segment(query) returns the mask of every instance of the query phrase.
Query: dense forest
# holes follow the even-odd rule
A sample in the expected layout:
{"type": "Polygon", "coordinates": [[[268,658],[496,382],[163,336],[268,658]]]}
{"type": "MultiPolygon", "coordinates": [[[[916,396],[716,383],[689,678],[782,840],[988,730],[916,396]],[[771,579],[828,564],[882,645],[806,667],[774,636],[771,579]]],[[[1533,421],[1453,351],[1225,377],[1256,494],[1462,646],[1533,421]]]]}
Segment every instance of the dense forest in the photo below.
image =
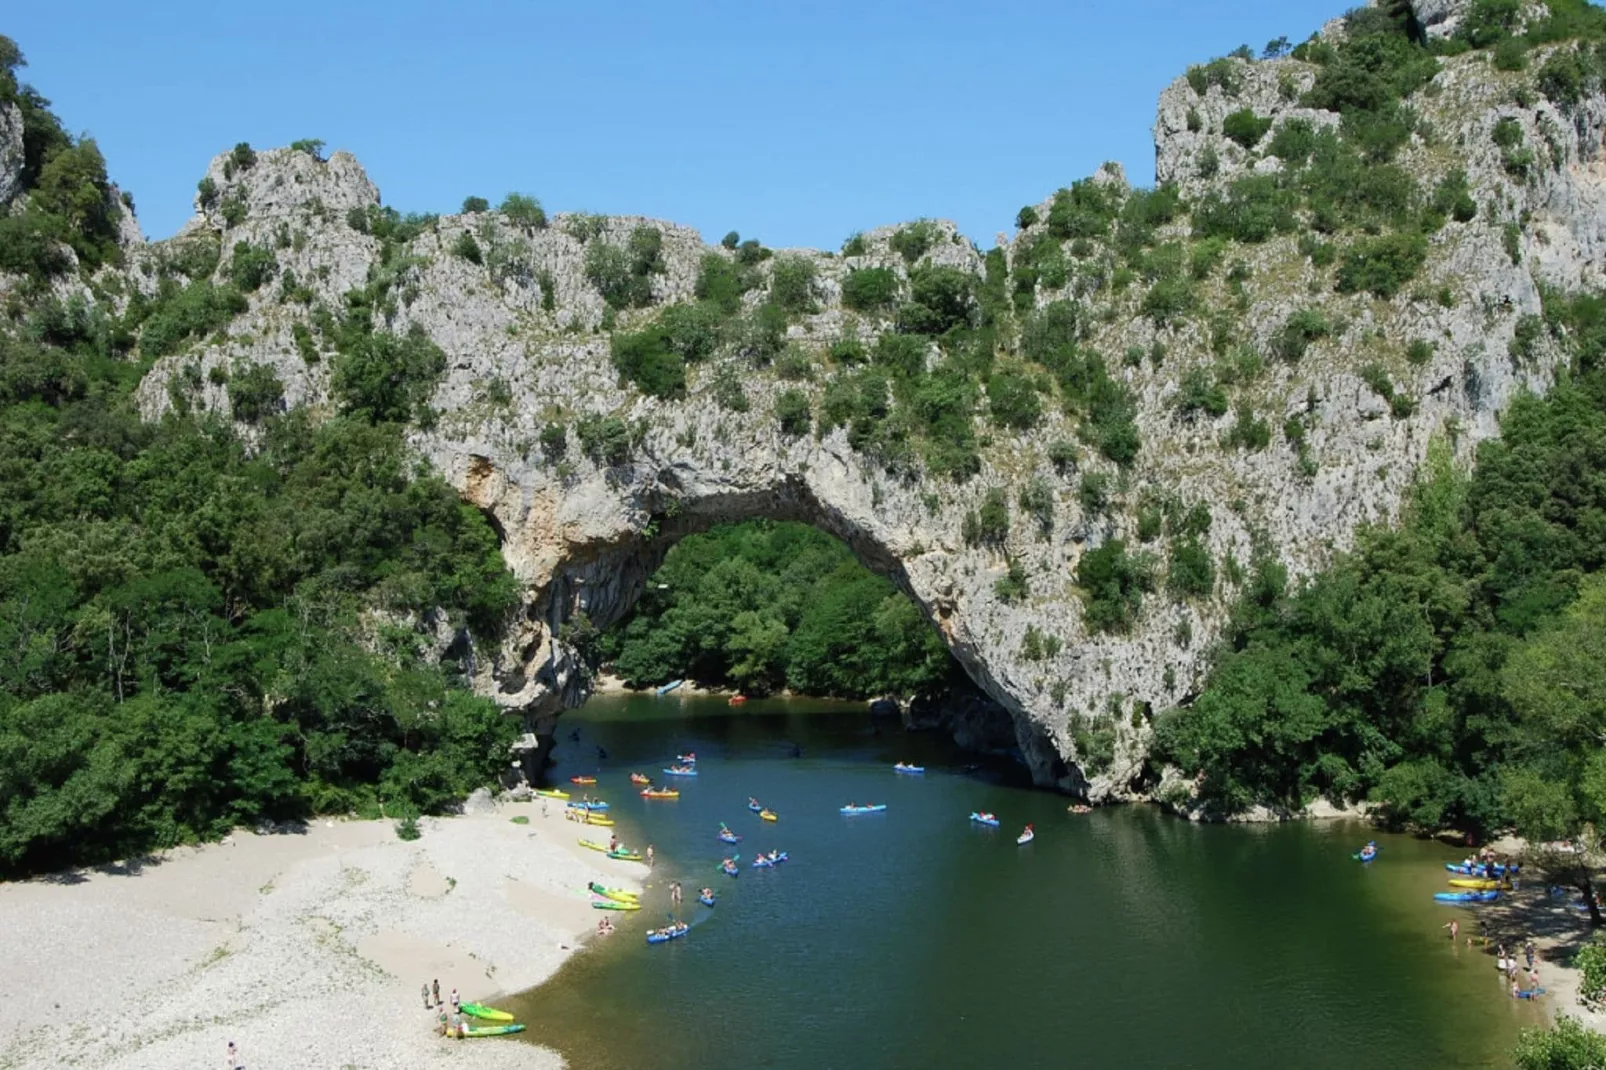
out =
{"type": "Polygon", "coordinates": [[[756,695],[788,688],[806,694],[844,697],[911,696],[941,692],[956,681],[959,669],[918,608],[888,580],[869,573],[843,543],[808,525],[759,520],[726,526],[682,540],[671,550],[630,617],[605,636],[604,651],[618,674],[635,687],[688,678],[708,685],[730,685],[756,695]]]}
{"type": "Polygon", "coordinates": [[[1399,528],[1365,531],[1354,551],[1296,589],[1274,560],[1257,561],[1252,593],[1235,609],[1227,645],[1198,700],[1159,719],[1159,755],[1204,778],[1201,789],[1207,801],[1228,812],[1259,802],[1296,807],[1316,795],[1376,801],[1395,824],[1484,832],[1513,825],[1543,840],[1563,838],[1606,820],[1606,565],[1606,298],[1550,296],[1545,300],[1545,329],[1573,350],[1573,368],[1546,398],[1521,398],[1503,418],[1501,440],[1482,443],[1470,476],[1448,462],[1448,442],[1439,442],[1399,528]]]}
{"type": "MultiPolygon", "coordinates": [[[[211,416],[142,421],[131,396],[144,371],[175,335],[209,331],[210,310],[239,302],[235,285],[180,288],[165,277],[155,298],[62,299],[73,266],[63,242],[84,269],[119,260],[116,199],[93,141],[68,136],[41,95],[16,80],[22,54],[0,36],[0,102],[19,102],[25,121],[27,209],[0,220],[0,268],[22,282],[5,294],[0,324],[0,875],[102,859],[219,834],[239,823],[345,810],[404,817],[438,808],[494,776],[517,724],[462,688],[455,665],[424,659],[411,620],[434,611],[485,637],[493,634],[517,593],[488,524],[441,480],[419,470],[394,415],[350,390],[341,413],[320,423],[283,409],[274,383],[232,382],[255,423],[250,450],[233,424],[211,416]]],[[[354,373],[368,344],[354,321],[341,368],[354,373]]]]}

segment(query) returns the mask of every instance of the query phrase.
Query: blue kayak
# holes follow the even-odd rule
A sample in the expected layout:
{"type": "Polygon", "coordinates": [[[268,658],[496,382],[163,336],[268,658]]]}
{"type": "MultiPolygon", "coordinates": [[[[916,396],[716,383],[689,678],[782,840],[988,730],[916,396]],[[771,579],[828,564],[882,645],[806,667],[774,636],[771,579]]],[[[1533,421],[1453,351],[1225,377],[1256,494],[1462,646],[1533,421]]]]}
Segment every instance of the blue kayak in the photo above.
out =
{"type": "Polygon", "coordinates": [[[854,806],[844,806],[839,809],[840,813],[846,815],[882,812],[887,810],[887,804],[876,804],[878,805],[854,806]]]}
{"type": "Polygon", "coordinates": [[[716,837],[721,841],[730,844],[734,844],[740,841],[741,837],[726,829],[722,829],[716,837]]]}
{"type": "Polygon", "coordinates": [[[598,812],[609,810],[609,803],[597,801],[589,803],[577,802],[571,802],[567,804],[567,809],[595,811],[598,812]]]}
{"type": "Polygon", "coordinates": [[[715,906],[716,898],[712,896],[705,896],[699,895],[698,901],[705,906],[711,907],[715,906]]]}
{"type": "Polygon", "coordinates": [[[665,768],[662,770],[665,775],[694,777],[698,775],[697,770],[688,768],[681,769],[671,768],[665,768]]]}
{"type": "Polygon", "coordinates": [[[1542,987],[1528,990],[1519,990],[1516,994],[1518,999],[1535,999],[1545,994],[1546,990],[1542,987]]]}
{"type": "Polygon", "coordinates": [[[772,868],[780,863],[788,860],[788,853],[783,851],[779,853],[775,859],[771,859],[765,855],[761,855],[756,858],[753,863],[753,868],[772,868]]]}
{"type": "Polygon", "coordinates": [[[649,932],[646,937],[647,943],[652,944],[665,942],[685,936],[689,930],[689,926],[680,924],[670,928],[668,932],[649,932]]]}
{"type": "Polygon", "coordinates": [[[763,807],[761,804],[749,803],[748,808],[751,812],[758,813],[762,811],[763,807]]]}
{"type": "Polygon", "coordinates": [[[1374,850],[1369,853],[1364,850],[1356,853],[1352,857],[1356,860],[1362,862],[1369,862],[1375,859],[1379,850],[1374,850]]]}
{"type": "Polygon", "coordinates": [[[662,696],[670,693],[679,688],[685,682],[682,680],[676,680],[656,688],[656,695],[662,696]]]}
{"type": "Polygon", "coordinates": [[[1439,902],[1454,903],[1483,903],[1496,901],[1500,895],[1499,891],[1495,890],[1485,891],[1443,892],[1434,894],[1434,899],[1439,902]]]}
{"type": "Polygon", "coordinates": [[[990,816],[984,816],[977,812],[972,812],[969,816],[970,821],[990,827],[998,827],[1001,823],[996,817],[990,816]]]}
{"type": "Polygon", "coordinates": [[[1472,876],[1488,876],[1487,870],[1492,870],[1493,876],[1501,876],[1507,874],[1508,868],[1505,864],[1492,864],[1488,866],[1479,865],[1470,866],[1465,863],[1445,863],[1446,871],[1472,876]]]}
{"type": "Polygon", "coordinates": [[[924,767],[898,763],[893,766],[895,773],[911,775],[922,775],[926,772],[924,767]]]}

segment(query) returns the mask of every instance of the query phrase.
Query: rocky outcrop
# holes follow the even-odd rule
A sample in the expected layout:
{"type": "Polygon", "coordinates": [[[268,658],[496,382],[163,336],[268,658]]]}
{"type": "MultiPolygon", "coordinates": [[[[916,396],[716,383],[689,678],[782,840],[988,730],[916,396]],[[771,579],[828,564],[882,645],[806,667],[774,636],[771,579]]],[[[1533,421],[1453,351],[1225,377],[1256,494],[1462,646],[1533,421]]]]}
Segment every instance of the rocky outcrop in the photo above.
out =
{"type": "Polygon", "coordinates": [[[15,103],[0,104],[0,212],[7,210],[21,191],[22,173],[25,161],[23,134],[23,117],[20,109],[15,103]]]}
{"type": "MultiPolygon", "coordinates": [[[[657,400],[622,382],[609,357],[612,332],[639,326],[666,304],[692,299],[703,256],[733,257],[688,228],[633,217],[558,216],[543,228],[490,213],[440,217],[400,248],[390,247],[361,218],[379,203],[378,192],[351,156],[326,160],[293,149],[259,153],[249,168],[217,158],[207,173],[214,190],[177,242],[213,240],[224,250],[218,278],[226,277],[238,242],[274,251],[277,280],[250,295],[250,306],[219,338],[157,363],[140,389],[143,409],[152,418],[172,404],[176,378],[198,384],[190,403],[227,412],[228,392],[204,373],[271,365],[285,386],[286,403],[324,410],[329,405],[330,341],[309,325],[315,308],[342,310],[346,293],[385,280],[375,325],[399,333],[419,327],[448,355],[431,425],[413,432],[412,443],[492,522],[526,595],[498,650],[477,651],[476,686],[527,717],[535,734],[587,694],[582,655],[589,629],[607,627],[630,608],[669,544],[710,524],[761,515],[815,523],[845,540],[865,563],[895,580],[927,614],[964,668],[1008,718],[979,713],[955,719],[982,747],[1019,750],[1037,781],[1100,800],[1156,790],[1145,757],[1152,713],[1185,701],[1207,670],[1206,654],[1256,552],[1272,552],[1298,576],[1323,566],[1363,525],[1392,519],[1432,441],[1441,440],[1464,462],[1480,440],[1496,434],[1501,410],[1521,390],[1545,390],[1561,353],[1546,336],[1513,347],[1518,325],[1541,313],[1540,283],[1568,289],[1598,285],[1606,250],[1606,102],[1592,100],[1565,114],[1542,102],[1516,105],[1505,80],[1478,54],[1447,60],[1431,91],[1412,101],[1425,121],[1400,161],[1427,190],[1454,167],[1465,167],[1478,194],[1477,217],[1447,223],[1413,287],[1393,301],[1333,292],[1332,280],[1288,236],[1232,247],[1231,264],[1197,284],[1204,309],[1237,309],[1227,327],[1203,314],[1164,323],[1143,308],[1144,287],[1091,283],[1076,273],[1029,296],[1078,301],[1087,322],[1087,348],[1108,355],[1112,369],[1135,399],[1144,449],[1123,471],[1086,449],[1074,463],[1050,461],[1054,442],[1076,442],[1073,424],[1055,412],[1028,432],[992,427],[979,474],[964,482],[891,472],[855,450],[844,433],[785,435],[773,414],[782,391],[802,390],[818,404],[830,345],[845,337],[870,340],[893,327],[889,316],[861,314],[842,307],[842,283],[855,268],[888,267],[907,285],[911,267],[936,263],[981,276],[982,254],[945,222],[914,266],[892,247],[897,227],[866,233],[851,257],[797,249],[755,265],[762,283],[785,256],[813,265],[813,310],[786,328],[785,377],[729,349],[693,369],[686,400],[657,400]],[[1153,495],[1204,507],[1211,517],[1204,540],[1222,578],[1207,596],[1151,595],[1127,635],[1091,632],[1073,579],[1082,556],[1116,538],[1139,545],[1138,507],[1153,495]],[[1273,428],[1294,424],[1304,442],[1242,450],[1222,443],[1236,416],[1179,415],[1174,402],[1189,370],[1216,369],[1230,328],[1232,352],[1258,358],[1235,386],[1235,401],[1273,428]],[[650,276],[652,308],[612,312],[586,272],[587,249],[600,242],[623,248],[644,227],[659,232],[661,269],[650,276]],[[1299,361],[1262,359],[1294,313],[1319,309],[1329,325],[1299,361]],[[1525,179],[1512,174],[1489,136],[1502,117],[1524,129],[1538,160],[1525,179]],[[1007,537],[988,546],[966,537],[966,517],[1003,491],[1013,515],[1007,537]],[[1079,491],[1084,474],[1109,476],[1112,505],[1101,509],[1079,491]],[[1020,490],[1035,479],[1051,490],[1043,516],[1020,507],[1020,490]],[[620,449],[586,449],[580,429],[615,435],[620,449]],[[1411,405],[1392,404],[1378,389],[1377,367],[1411,405]],[[1026,578],[1023,598],[1000,589],[1012,569],[1026,578]],[[746,409],[728,404],[729,377],[742,385],[746,409]]],[[[1276,126],[1296,119],[1336,124],[1337,116],[1298,105],[1314,68],[1292,59],[1232,65],[1235,76],[1199,90],[1187,77],[1168,88],[1160,101],[1155,153],[1161,180],[1178,183],[1192,201],[1222,189],[1235,175],[1277,169],[1262,143],[1245,147],[1225,138],[1225,117],[1246,108],[1276,126]],[[1199,166],[1209,149],[1218,165],[1207,175],[1199,166]]],[[[1032,224],[1002,249],[1006,271],[1047,224],[1032,224]]],[[[1161,240],[1187,241],[1186,219],[1162,227],[1161,240]]],[[[1110,169],[1098,182],[1124,186],[1110,169]]]]}

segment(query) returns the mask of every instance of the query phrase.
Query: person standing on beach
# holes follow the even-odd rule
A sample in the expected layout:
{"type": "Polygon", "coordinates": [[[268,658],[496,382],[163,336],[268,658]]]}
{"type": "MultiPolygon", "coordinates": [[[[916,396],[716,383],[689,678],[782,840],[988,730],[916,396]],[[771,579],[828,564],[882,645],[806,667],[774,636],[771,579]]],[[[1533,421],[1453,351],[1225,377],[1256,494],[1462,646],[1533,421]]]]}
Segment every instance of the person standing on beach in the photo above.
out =
{"type": "Polygon", "coordinates": [[[227,1065],[227,1070],[243,1070],[244,1064],[239,1051],[235,1043],[232,1040],[228,1042],[226,1059],[227,1065]]]}
{"type": "Polygon", "coordinates": [[[1527,965],[1530,971],[1533,971],[1536,954],[1536,947],[1531,937],[1525,942],[1524,949],[1524,953],[1527,965]]]}
{"type": "Polygon", "coordinates": [[[450,1001],[454,1014],[460,1010],[460,998],[457,990],[454,987],[451,991],[450,1001]]]}
{"type": "Polygon", "coordinates": [[[649,844],[646,850],[646,861],[651,869],[654,865],[654,849],[653,845],[649,844]]]}
{"type": "Polygon", "coordinates": [[[421,985],[421,995],[425,1009],[431,1009],[432,1005],[430,995],[429,984],[426,982],[421,985]]]}
{"type": "Polygon", "coordinates": [[[438,979],[434,979],[431,985],[434,1005],[438,1005],[441,1003],[440,988],[438,979]]]}

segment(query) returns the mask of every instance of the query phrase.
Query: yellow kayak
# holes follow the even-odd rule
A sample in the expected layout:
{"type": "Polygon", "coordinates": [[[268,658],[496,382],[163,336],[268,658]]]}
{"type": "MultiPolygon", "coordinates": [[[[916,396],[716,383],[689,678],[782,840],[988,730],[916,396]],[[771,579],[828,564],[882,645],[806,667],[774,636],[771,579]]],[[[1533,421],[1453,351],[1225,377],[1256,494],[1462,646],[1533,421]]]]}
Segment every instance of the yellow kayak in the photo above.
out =
{"type": "Polygon", "coordinates": [[[1494,890],[1501,887],[1501,882],[1495,880],[1474,878],[1450,879],[1448,884],[1453,887],[1477,890],[1494,890]]]}
{"type": "Polygon", "coordinates": [[[559,790],[537,790],[534,794],[539,797],[553,799],[568,800],[570,797],[569,793],[559,790]]]}
{"type": "Polygon", "coordinates": [[[578,840],[580,845],[587,848],[604,853],[608,853],[610,849],[607,845],[583,838],[578,840]]]}
{"type": "Polygon", "coordinates": [[[778,821],[778,815],[772,811],[766,810],[762,810],[759,815],[762,820],[773,822],[778,821]]]}
{"type": "Polygon", "coordinates": [[[631,892],[626,890],[607,888],[595,882],[589,882],[588,889],[593,893],[607,899],[627,903],[638,903],[640,893],[631,892]]]}
{"type": "Polygon", "coordinates": [[[678,790],[653,790],[644,790],[640,793],[641,797],[651,799],[678,799],[680,794],[678,790]]]}
{"type": "Polygon", "coordinates": [[[588,815],[585,820],[586,824],[596,826],[612,826],[616,823],[612,819],[595,815],[588,815]]]}

